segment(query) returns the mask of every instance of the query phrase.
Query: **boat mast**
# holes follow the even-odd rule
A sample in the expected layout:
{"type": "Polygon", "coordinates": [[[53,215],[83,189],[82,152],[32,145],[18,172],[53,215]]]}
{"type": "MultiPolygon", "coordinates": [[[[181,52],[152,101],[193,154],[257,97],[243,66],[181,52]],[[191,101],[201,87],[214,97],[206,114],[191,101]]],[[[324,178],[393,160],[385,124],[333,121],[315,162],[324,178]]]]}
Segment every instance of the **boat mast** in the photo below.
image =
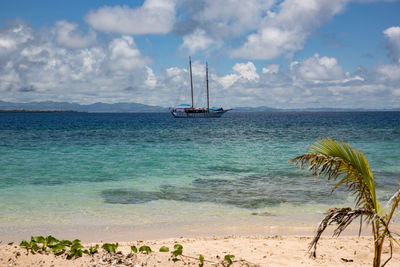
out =
{"type": "Polygon", "coordinates": [[[191,88],[191,99],[192,103],[191,108],[194,109],[194,103],[193,92],[193,88],[192,73],[191,58],[189,55],[190,70],[190,74],[191,88]]]}
{"type": "Polygon", "coordinates": [[[207,95],[207,109],[208,113],[210,109],[209,106],[209,91],[208,76],[208,64],[206,61],[206,79],[207,95]]]}

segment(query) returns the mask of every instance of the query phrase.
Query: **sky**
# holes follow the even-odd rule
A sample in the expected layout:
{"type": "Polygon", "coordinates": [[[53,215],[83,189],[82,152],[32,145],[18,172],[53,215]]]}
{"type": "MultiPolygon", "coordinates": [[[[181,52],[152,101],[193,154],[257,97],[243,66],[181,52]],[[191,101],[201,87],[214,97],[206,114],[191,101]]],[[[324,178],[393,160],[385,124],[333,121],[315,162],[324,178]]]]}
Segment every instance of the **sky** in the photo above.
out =
{"type": "Polygon", "coordinates": [[[167,107],[190,102],[189,55],[192,59],[195,106],[203,106],[206,102],[205,65],[208,61],[211,105],[229,108],[248,106],[266,106],[276,108],[317,108],[321,107],[344,108],[386,109],[400,108],[400,1],[392,0],[222,0],[83,0],[14,0],[0,2],[0,101],[21,102],[46,101],[63,101],[84,104],[130,102],[167,107]]]}

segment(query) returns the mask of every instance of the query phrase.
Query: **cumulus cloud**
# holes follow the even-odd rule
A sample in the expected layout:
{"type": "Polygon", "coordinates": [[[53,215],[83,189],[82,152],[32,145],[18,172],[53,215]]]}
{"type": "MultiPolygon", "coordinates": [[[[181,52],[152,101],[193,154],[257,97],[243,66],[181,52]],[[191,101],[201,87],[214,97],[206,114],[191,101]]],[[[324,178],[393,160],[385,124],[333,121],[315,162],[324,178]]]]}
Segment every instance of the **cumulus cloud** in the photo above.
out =
{"type": "Polygon", "coordinates": [[[389,55],[394,62],[391,64],[380,64],[375,66],[371,74],[371,79],[377,82],[375,83],[386,91],[390,90],[393,97],[389,100],[391,101],[395,100],[399,101],[400,93],[400,36],[400,27],[395,26],[382,31],[387,39],[387,47],[389,55]]]}
{"type": "Polygon", "coordinates": [[[109,55],[110,63],[109,67],[114,70],[129,71],[134,69],[145,65],[145,58],[141,54],[136,45],[133,38],[129,36],[123,36],[120,38],[114,38],[109,45],[109,50],[110,54],[109,55]]]}
{"type": "MultiPolygon", "coordinates": [[[[302,62],[297,64],[295,70],[300,77],[305,80],[316,82],[321,81],[335,80],[339,80],[344,78],[344,74],[342,68],[338,63],[336,58],[328,57],[325,56],[320,58],[319,54],[315,54],[311,57],[306,59],[302,62]]],[[[294,66],[292,64],[292,69],[294,66]]]]}
{"type": "Polygon", "coordinates": [[[277,12],[269,11],[258,28],[257,32],[249,35],[245,43],[240,47],[231,51],[231,56],[239,58],[256,59],[271,59],[276,57],[283,53],[291,56],[296,52],[302,49],[306,40],[316,29],[343,9],[347,1],[345,0],[310,0],[306,1],[286,0],[281,3],[277,12]]]}
{"type": "MultiPolygon", "coordinates": [[[[189,101],[190,87],[188,69],[171,66],[155,71],[150,67],[153,62],[143,54],[137,46],[134,37],[127,35],[113,35],[101,43],[96,43],[90,32],[83,34],[75,24],[64,21],[58,23],[50,34],[44,34],[23,23],[11,25],[0,30],[0,92],[3,100],[13,101],[54,100],[84,103],[102,102],[134,102],[166,106],[189,101]]],[[[299,61],[292,61],[288,67],[259,61],[255,64],[247,60],[241,63],[234,63],[231,70],[220,75],[211,65],[209,78],[210,82],[211,105],[220,105],[226,107],[249,106],[268,106],[282,108],[315,107],[322,106],[379,108],[396,107],[400,101],[400,64],[398,60],[398,27],[392,27],[384,31],[390,53],[395,62],[391,64],[380,64],[369,70],[360,70],[353,73],[344,72],[337,58],[317,54],[299,61]],[[265,63],[262,68],[257,69],[255,65],[265,63]]],[[[244,26],[237,30],[225,28],[232,33],[232,37],[213,35],[211,26],[199,23],[184,34],[182,48],[192,52],[206,50],[224,40],[245,34],[252,26],[256,36],[264,29],[275,43],[267,44],[269,57],[293,53],[301,47],[303,41],[311,34],[315,27],[330,18],[321,18],[316,10],[331,16],[342,9],[338,1],[334,1],[326,7],[321,7],[319,1],[300,1],[301,10],[306,10],[305,14],[297,14],[295,10],[285,10],[285,4],[292,0],[284,0],[278,7],[276,13],[271,12],[271,6],[260,0],[252,2],[256,5],[266,4],[265,17],[256,11],[255,26],[242,22],[244,26]],[[298,25],[291,20],[293,15],[298,21],[298,25]],[[316,16],[315,21],[307,17],[312,15],[316,16]],[[281,36],[288,44],[282,41],[281,36]]],[[[205,64],[196,60],[193,64],[193,75],[195,83],[195,94],[204,94],[199,96],[195,95],[195,104],[200,105],[205,99],[205,64]]],[[[198,12],[209,7],[194,8],[193,19],[217,24],[232,20],[232,26],[241,19],[224,15],[225,10],[214,10],[215,14],[202,14],[198,12]]],[[[231,4],[237,2],[229,0],[227,7],[231,4]]]]}
{"type": "Polygon", "coordinates": [[[385,65],[380,65],[375,68],[375,71],[378,75],[378,79],[381,80],[386,81],[391,83],[395,83],[399,84],[400,82],[400,64],[383,64],[385,65]]]}
{"type": "Polygon", "coordinates": [[[399,61],[400,59],[400,28],[399,26],[395,26],[387,29],[383,31],[384,35],[388,38],[387,47],[389,51],[389,56],[395,61],[399,61]]]}
{"type": "Polygon", "coordinates": [[[85,19],[90,26],[97,30],[111,33],[130,34],[164,34],[169,32],[173,27],[175,20],[175,0],[145,0],[142,6],[136,8],[132,8],[125,6],[104,7],[91,11],[86,15],[85,19]]]}
{"type": "Polygon", "coordinates": [[[190,54],[194,54],[196,51],[201,50],[207,49],[208,47],[214,43],[214,42],[211,38],[207,36],[205,31],[201,29],[196,29],[193,33],[183,36],[183,44],[181,45],[181,49],[187,49],[189,53],[190,54]]]}
{"type": "Polygon", "coordinates": [[[178,34],[183,36],[183,43],[181,48],[185,48],[191,53],[201,50],[205,50],[213,45],[219,48],[224,41],[235,39],[248,32],[257,29],[265,13],[273,4],[275,0],[246,0],[248,1],[232,0],[228,1],[222,0],[206,0],[202,1],[192,0],[178,1],[178,6],[185,14],[185,18],[175,23],[174,31],[178,34]]]}
{"type": "Polygon", "coordinates": [[[33,38],[33,31],[27,24],[23,23],[16,23],[8,25],[5,29],[0,29],[0,56],[3,54],[8,54],[16,50],[23,45],[33,38]]]}
{"type": "Polygon", "coordinates": [[[259,75],[257,74],[255,65],[251,62],[246,62],[248,63],[238,63],[234,65],[232,69],[241,77],[250,81],[256,81],[259,79],[259,75]]]}
{"type": "Polygon", "coordinates": [[[265,74],[274,74],[278,73],[280,69],[280,65],[276,64],[269,64],[265,66],[264,66],[262,70],[262,73],[265,74]]]}
{"type": "Polygon", "coordinates": [[[84,48],[89,46],[95,43],[96,39],[96,33],[90,29],[88,35],[84,37],[83,33],[78,31],[78,25],[64,20],[58,21],[56,23],[55,31],[56,35],[56,39],[59,44],[64,46],[68,48],[84,48]]]}
{"type": "MultiPolygon", "coordinates": [[[[208,34],[214,38],[231,39],[239,36],[244,33],[257,28],[266,12],[273,5],[274,1],[272,0],[250,0],[246,1],[234,0],[227,1],[223,0],[205,0],[202,5],[194,5],[194,9],[191,14],[191,18],[195,23],[196,27],[200,27],[205,30],[208,34]]],[[[191,5],[193,3],[187,3],[191,5]]]]}
{"type": "Polygon", "coordinates": [[[147,65],[149,61],[138,49],[133,38],[129,36],[124,36],[110,40],[108,44],[93,45],[89,48],[66,49],[63,45],[58,44],[51,36],[39,32],[35,32],[28,26],[22,24],[1,30],[0,39],[14,43],[12,47],[4,46],[8,51],[13,50],[1,56],[0,75],[0,92],[3,100],[13,101],[30,100],[46,100],[73,101],[82,103],[127,101],[148,103],[150,96],[145,94],[135,94],[124,89],[130,87],[139,92],[147,90],[156,84],[154,73],[147,65]]]}
{"type": "Polygon", "coordinates": [[[255,65],[251,62],[246,62],[248,63],[237,63],[232,67],[233,73],[223,76],[218,79],[218,82],[225,88],[231,87],[233,84],[238,83],[240,79],[247,81],[245,82],[251,81],[255,82],[259,80],[259,76],[257,73],[255,65]]]}
{"type": "MultiPolygon", "coordinates": [[[[140,52],[132,36],[124,36],[116,37],[101,45],[95,44],[87,48],[68,49],[54,41],[55,38],[34,31],[28,26],[22,24],[22,28],[16,25],[1,30],[0,39],[15,44],[11,46],[2,45],[9,52],[1,55],[0,76],[0,92],[4,101],[58,100],[83,103],[104,102],[135,102],[154,105],[169,106],[179,103],[190,103],[190,82],[187,68],[170,67],[154,72],[149,65],[151,61],[140,52]]],[[[288,68],[277,64],[266,64],[258,70],[252,61],[234,64],[230,72],[223,74],[218,73],[211,64],[209,77],[211,104],[226,107],[249,106],[268,106],[282,108],[315,107],[323,106],[381,108],[394,107],[400,102],[400,68],[398,63],[375,66],[371,71],[358,71],[353,74],[344,72],[337,58],[315,54],[300,61],[293,61],[288,68]]],[[[205,62],[193,61],[193,76],[195,84],[195,106],[205,105],[205,62]]]]}
{"type": "Polygon", "coordinates": [[[219,76],[214,74],[210,83],[219,85],[213,92],[222,105],[233,107],[238,106],[266,106],[282,108],[316,107],[381,108],[396,107],[400,99],[398,83],[400,77],[398,76],[399,70],[397,66],[393,65],[377,68],[370,72],[357,72],[353,74],[344,72],[337,59],[332,57],[321,56],[316,54],[299,62],[295,61],[287,69],[275,64],[265,65],[259,74],[252,62],[235,64],[230,74],[219,76]]]}
{"type": "Polygon", "coordinates": [[[157,84],[157,79],[155,75],[154,74],[153,70],[147,66],[146,65],[147,77],[145,81],[145,86],[149,88],[154,88],[157,84]]]}

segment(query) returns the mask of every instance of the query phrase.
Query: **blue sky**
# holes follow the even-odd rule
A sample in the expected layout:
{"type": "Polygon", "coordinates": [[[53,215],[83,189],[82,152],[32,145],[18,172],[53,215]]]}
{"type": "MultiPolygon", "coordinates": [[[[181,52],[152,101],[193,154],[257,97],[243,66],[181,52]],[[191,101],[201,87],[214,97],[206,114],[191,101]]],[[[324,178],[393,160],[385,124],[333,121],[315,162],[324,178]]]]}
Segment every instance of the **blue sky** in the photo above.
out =
{"type": "Polygon", "coordinates": [[[221,105],[225,107],[252,106],[267,106],[281,108],[325,107],[400,108],[400,1],[346,0],[250,0],[246,1],[230,0],[171,0],[119,1],[115,0],[91,1],[33,1],[13,0],[0,3],[0,100],[18,102],[41,101],[65,101],[85,104],[99,102],[135,102],[153,105],[169,106],[188,101],[189,80],[188,69],[188,55],[192,56],[194,74],[196,105],[204,105],[204,62],[209,61],[212,105],[221,105]]]}

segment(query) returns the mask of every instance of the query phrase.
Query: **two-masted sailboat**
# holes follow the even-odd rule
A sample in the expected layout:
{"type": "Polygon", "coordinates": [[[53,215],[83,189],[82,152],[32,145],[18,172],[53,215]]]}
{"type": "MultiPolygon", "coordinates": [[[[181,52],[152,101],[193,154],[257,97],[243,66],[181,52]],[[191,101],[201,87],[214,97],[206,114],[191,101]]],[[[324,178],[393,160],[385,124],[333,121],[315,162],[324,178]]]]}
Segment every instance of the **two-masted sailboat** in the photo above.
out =
{"type": "Polygon", "coordinates": [[[207,100],[207,108],[196,108],[194,105],[193,88],[192,69],[191,62],[191,58],[189,57],[190,78],[191,86],[191,105],[187,104],[180,104],[170,110],[172,115],[176,118],[216,118],[220,117],[225,113],[232,109],[227,109],[225,110],[221,107],[210,107],[209,100],[209,95],[208,72],[208,65],[206,62],[206,78],[207,100]]]}

